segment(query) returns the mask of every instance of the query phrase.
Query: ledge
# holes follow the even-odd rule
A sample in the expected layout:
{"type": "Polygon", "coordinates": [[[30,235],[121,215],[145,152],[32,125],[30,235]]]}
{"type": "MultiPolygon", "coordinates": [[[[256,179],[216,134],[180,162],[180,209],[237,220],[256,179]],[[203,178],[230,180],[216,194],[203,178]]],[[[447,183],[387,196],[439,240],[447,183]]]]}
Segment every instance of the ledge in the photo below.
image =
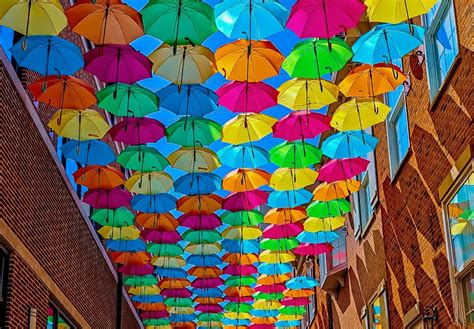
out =
{"type": "Polygon", "coordinates": [[[348,267],[346,262],[333,269],[327,272],[325,280],[321,283],[321,288],[336,297],[338,292],[340,288],[344,287],[345,283],[345,278],[348,267]]]}

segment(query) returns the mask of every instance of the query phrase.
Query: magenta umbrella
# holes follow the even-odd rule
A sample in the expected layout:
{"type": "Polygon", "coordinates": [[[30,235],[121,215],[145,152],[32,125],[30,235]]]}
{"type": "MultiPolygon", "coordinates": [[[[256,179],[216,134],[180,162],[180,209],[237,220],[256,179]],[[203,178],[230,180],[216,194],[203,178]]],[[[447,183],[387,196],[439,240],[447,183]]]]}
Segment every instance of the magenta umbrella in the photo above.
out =
{"type": "Polygon", "coordinates": [[[275,326],[272,324],[252,324],[247,328],[252,329],[275,329],[275,326]]]}
{"type": "Polygon", "coordinates": [[[263,238],[278,239],[287,238],[296,236],[303,231],[303,225],[298,223],[289,223],[281,225],[273,224],[266,227],[263,233],[263,238]]]}
{"type": "Polygon", "coordinates": [[[304,306],[310,304],[310,302],[309,298],[305,297],[300,297],[302,298],[285,298],[280,301],[280,303],[284,306],[304,306]]]}
{"type": "Polygon", "coordinates": [[[85,71],[97,76],[101,81],[109,83],[115,83],[119,82],[127,84],[132,84],[152,76],[151,72],[153,64],[150,59],[136,50],[132,47],[128,45],[124,46],[120,45],[109,45],[105,46],[99,46],[89,51],[84,55],[85,67],[85,71]]]}
{"type": "Polygon", "coordinates": [[[309,139],[313,138],[326,131],[330,130],[330,117],[319,113],[308,112],[304,111],[296,111],[289,114],[282,118],[272,127],[273,131],[273,137],[280,138],[290,141],[309,139]]]}
{"type": "Polygon", "coordinates": [[[331,252],[333,248],[334,247],[330,244],[325,243],[321,244],[316,244],[305,243],[301,244],[292,251],[296,254],[303,255],[314,255],[325,254],[331,252]]]}
{"type": "Polygon", "coordinates": [[[365,10],[365,6],[358,0],[299,0],[293,6],[287,24],[288,28],[301,38],[330,38],[342,32],[346,33],[348,29],[352,28],[357,26],[360,19],[365,10]]]}
{"type": "Polygon", "coordinates": [[[141,238],[142,236],[143,240],[157,243],[166,244],[173,244],[177,243],[181,241],[181,237],[179,233],[175,231],[164,231],[148,229],[144,229],[141,233],[141,238]]]}
{"type": "Polygon", "coordinates": [[[272,285],[256,285],[254,289],[256,290],[254,291],[265,293],[279,293],[284,291],[287,289],[285,285],[283,284],[274,284],[272,285]]]}
{"type": "Polygon", "coordinates": [[[200,304],[196,306],[196,311],[204,312],[205,313],[221,313],[224,311],[222,306],[214,304],[200,304]]]}
{"type": "Polygon", "coordinates": [[[142,312],[140,313],[140,317],[143,319],[151,319],[168,318],[169,316],[169,315],[168,311],[164,310],[165,311],[148,311],[142,312]]]}
{"type": "Polygon", "coordinates": [[[262,82],[251,83],[245,82],[233,81],[222,86],[215,92],[219,97],[218,103],[233,112],[254,113],[259,113],[270,107],[277,105],[278,91],[269,85],[262,82]]]}
{"type": "Polygon", "coordinates": [[[233,276],[247,276],[252,275],[258,273],[258,271],[256,267],[252,265],[228,265],[223,268],[223,274],[225,274],[233,276]]]}
{"type": "Polygon", "coordinates": [[[118,188],[112,189],[96,189],[90,190],[85,193],[83,198],[83,202],[90,205],[92,207],[98,209],[106,208],[109,209],[117,209],[121,207],[125,207],[129,208],[132,197],[131,193],[125,190],[118,188]]]}
{"type": "Polygon", "coordinates": [[[350,179],[359,174],[367,170],[370,161],[360,157],[354,158],[334,159],[326,163],[319,169],[319,173],[318,180],[329,183],[335,182],[336,181],[350,179]]]}
{"type": "Polygon", "coordinates": [[[224,198],[222,208],[226,210],[232,211],[251,210],[266,203],[268,198],[269,193],[265,191],[259,190],[251,190],[253,191],[237,192],[233,193],[224,198]]]}
{"type": "Polygon", "coordinates": [[[131,145],[136,145],[156,142],[160,139],[165,136],[165,128],[162,123],[157,120],[149,118],[132,118],[128,117],[123,120],[112,127],[108,132],[114,141],[122,142],[131,145]]]}
{"type": "Polygon", "coordinates": [[[213,230],[222,225],[220,218],[216,214],[202,215],[184,214],[177,218],[178,222],[179,220],[180,225],[189,228],[193,230],[213,230]]]}
{"type": "Polygon", "coordinates": [[[153,274],[154,270],[154,266],[150,264],[146,263],[148,264],[140,265],[123,265],[119,267],[118,271],[123,274],[126,275],[141,276],[146,275],[153,274]]]}
{"type": "Polygon", "coordinates": [[[183,288],[181,289],[164,289],[161,291],[161,295],[167,298],[190,298],[192,297],[192,293],[187,289],[183,288]]]}
{"type": "Polygon", "coordinates": [[[216,288],[219,286],[223,285],[224,283],[223,279],[217,277],[215,278],[199,278],[195,279],[192,283],[192,287],[195,288],[205,289],[208,288],[216,288]]]}

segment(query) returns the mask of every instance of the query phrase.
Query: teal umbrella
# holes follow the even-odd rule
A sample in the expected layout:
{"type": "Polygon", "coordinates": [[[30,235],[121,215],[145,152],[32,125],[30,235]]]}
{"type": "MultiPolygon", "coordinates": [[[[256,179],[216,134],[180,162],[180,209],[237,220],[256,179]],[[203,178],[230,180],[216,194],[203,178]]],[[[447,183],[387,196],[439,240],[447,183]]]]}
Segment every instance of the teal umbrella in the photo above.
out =
{"type": "Polygon", "coordinates": [[[166,134],[168,142],[177,144],[183,146],[200,146],[207,145],[221,138],[221,126],[214,121],[207,119],[191,116],[180,119],[166,128],[166,134]]]}
{"type": "Polygon", "coordinates": [[[143,145],[137,145],[135,146],[130,146],[125,149],[119,154],[117,158],[117,162],[123,167],[127,169],[143,172],[163,171],[169,164],[168,160],[160,153],[157,149],[143,145]]]}
{"type": "Polygon", "coordinates": [[[94,209],[90,219],[102,226],[124,227],[133,225],[134,223],[135,215],[131,211],[124,207],[121,207],[115,210],[111,209],[94,209]]]}

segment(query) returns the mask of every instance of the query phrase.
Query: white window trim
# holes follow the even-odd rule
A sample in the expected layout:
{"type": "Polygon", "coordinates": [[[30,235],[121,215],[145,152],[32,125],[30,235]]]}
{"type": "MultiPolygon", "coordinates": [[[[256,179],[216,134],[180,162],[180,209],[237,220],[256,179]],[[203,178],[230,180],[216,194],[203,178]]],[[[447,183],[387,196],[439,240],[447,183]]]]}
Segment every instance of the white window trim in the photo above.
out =
{"type": "Polygon", "coordinates": [[[408,156],[411,144],[410,137],[409,121],[408,114],[408,110],[406,104],[406,94],[403,92],[399,98],[396,105],[392,110],[388,116],[386,120],[386,128],[389,158],[390,169],[391,179],[393,183],[401,166],[407,156],[408,156]],[[408,151],[404,154],[402,158],[399,158],[398,153],[398,148],[397,144],[395,126],[395,122],[398,118],[402,109],[404,105],[407,112],[407,125],[409,140],[408,151]]]}

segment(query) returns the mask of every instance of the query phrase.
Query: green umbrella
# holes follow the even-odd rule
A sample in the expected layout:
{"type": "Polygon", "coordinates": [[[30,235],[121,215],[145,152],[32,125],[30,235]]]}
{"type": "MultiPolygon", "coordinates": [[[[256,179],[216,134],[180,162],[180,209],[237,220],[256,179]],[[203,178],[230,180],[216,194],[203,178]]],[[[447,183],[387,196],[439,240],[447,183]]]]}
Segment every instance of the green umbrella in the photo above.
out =
{"type": "Polygon", "coordinates": [[[225,280],[224,284],[227,286],[234,287],[245,286],[249,286],[254,284],[258,281],[255,277],[251,276],[230,276],[225,280]]]}
{"type": "Polygon", "coordinates": [[[294,168],[303,168],[311,166],[320,162],[322,155],[322,151],[316,147],[312,145],[305,143],[301,141],[294,141],[292,142],[285,142],[275,146],[269,151],[270,157],[270,161],[281,167],[294,168]]]}
{"type": "Polygon", "coordinates": [[[241,211],[233,212],[227,211],[222,214],[221,217],[223,223],[233,226],[255,226],[263,222],[264,216],[259,211],[255,210],[249,210],[247,211],[241,211]]]}
{"type": "Polygon", "coordinates": [[[281,239],[263,239],[260,241],[260,245],[261,249],[276,251],[287,250],[285,251],[291,250],[297,247],[299,244],[298,240],[295,238],[283,238],[281,239]]]}
{"type": "Polygon", "coordinates": [[[255,299],[272,300],[280,300],[284,298],[285,296],[284,297],[283,293],[269,293],[257,292],[254,296],[255,299]]]}
{"type": "Polygon", "coordinates": [[[322,218],[342,216],[342,215],[351,211],[351,207],[350,202],[344,199],[336,199],[325,202],[323,201],[317,201],[310,204],[307,208],[307,213],[309,217],[313,217],[322,218]]]}
{"type": "Polygon", "coordinates": [[[141,11],[145,33],[153,36],[171,45],[200,44],[208,37],[217,30],[215,23],[213,8],[200,0],[151,0],[141,11]]]}
{"type": "Polygon", "coordinates": [[[176,256],[181,255],[184,253],[183,249],[180,245],[176,244],[161,244],[151,243],[147,245],[147,251],[152,254],[160,256],[176,256]]]}
{"type": "Polygon", "coordinates": [[[157,96],[147,89],[142,87],[137,84],[132,85],[120,83],[117,83],[106,87],[97,93],[98,106],[117,116],[128,117],[143,117],[151,113],[158,111],[159,107],[159,100],[157,96]]]}
{"type": "Polygon", "coordinates": [[[165,326],[170,324],[171,323],[169,319],[165,318],[156,318],[154,319],[143,319],[143,324],[146,326],[165,326]]]}
{"type": "Polygon", "coordinates": [[[92,220],[102,226],[124,227],[133,225],[134,223],[135,215],[131,211],[124,207],[121,207],[115,210],[111,209],[95,209],[92,214],[91,217],[92,220]]]}
{"type": "Polygon", "coordinates": [[[126,285],[133,286],[150,286],[154,285],[158,283],[158,281],[156,277],[152,275],[146,275],[144,276],[128,276],[124,277],[124,281],[122,282],[126,285]]]}
{"type": "Polygon", "coordinates": [[[167,298],[166,300],[165,298],[164,304],[171,307],[192,307],[194,304],[193,300],[190,298],[167,298]]]}
{"type": "Polygon", "coordinates": [[[195,243],[213,243],[218,241],[222,239],[222,237],[220,233],[216,231],[210,230],[202,230],[196,231],[192,230],[188,230],[182,234],[182,239],[185,241],[195,243]]]}
{"type": "Polygon", "coordinates": [[[223,314],[215,313],[202,313],[197,316],[197,320],[200,321],[208,321],[206,322],[213,321],[218,321],[222,320],[223,316],[223,314]]]}
{"type": "Polygon", "coordinates": [[[117,162],[124,168],[142,172],[163,171],[169,164],[168,160],[160,153],[157,149],[143,145],[139,145],[135,146],[130,146],[124,149],[117,157],[117,162]]]}
{"type": "Polygon", "coordinates": [[[207,119],[191,116],[187,117],[184,117],[169,126],[166,131],[167,141],[173,143],[183,146],[202,146],[207,145],[221,138],[221,126],[214,121],[207,119]]]}
{"type": "Polygon", "coordinates": [[[253,309],[252,305],[245,303],[233,302],[229,302],[224,308],[225,310],[229,312],[244,313],[248,313],[253,309]]]}
{"type": "Polygon", "coordinates": [[[305,314],[306,310],[307,309],[303,306],[287,306],[279,309],[280,314],[295,315],[301,315],[305,314]]]}
{"type": "Polygon", "coordinates": [[[283,62],[282,67],[292,78],[301,78],[316,79],[321,77],[326,74],[330,74],[343,68],[344,66],[352,56],[352,51],[348,45],[341,39],[332,37],[330,46],[327,39],[310,39],[297,43],[291,52],[283,62]]]}

